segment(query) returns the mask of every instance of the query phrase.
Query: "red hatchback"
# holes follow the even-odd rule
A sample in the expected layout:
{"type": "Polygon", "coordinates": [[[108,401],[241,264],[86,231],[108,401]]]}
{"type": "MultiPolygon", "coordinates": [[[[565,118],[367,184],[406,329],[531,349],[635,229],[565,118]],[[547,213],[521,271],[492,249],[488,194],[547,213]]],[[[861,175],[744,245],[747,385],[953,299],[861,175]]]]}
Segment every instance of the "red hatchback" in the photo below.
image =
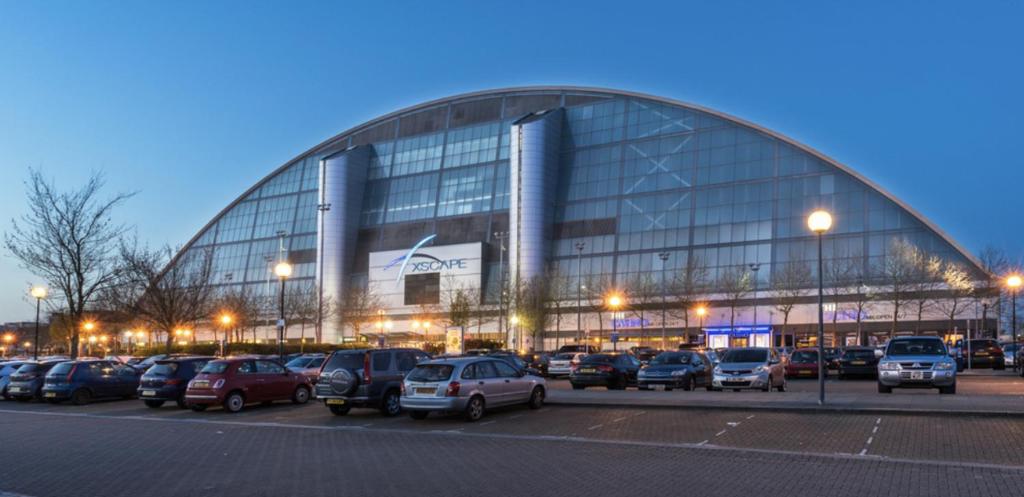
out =
{"type": "MultiPolygon", "coordinates": [[[[786,366],[786,374],[787,378],[818,378],[818,350],[813,348],[802,348],[796,350],[791,354],[789,362],[786,366]]],[[[827,362],[824,376],[828,376],[827,362]]]]}
{"type": "Polygon", "coordinates": [[[290,400],[297,404],[305,404],[310,398],[312,386],[308,378],[303,374],[290,371],[275,360],[252,358],[228,358],[208,362],[199,373],[189,384],[185,396],[186,403],[195,411],[202,411],[212,405],[222,405],[228,412],[238,412],[248,403],[268,403],[281,400],[290,400]]]}

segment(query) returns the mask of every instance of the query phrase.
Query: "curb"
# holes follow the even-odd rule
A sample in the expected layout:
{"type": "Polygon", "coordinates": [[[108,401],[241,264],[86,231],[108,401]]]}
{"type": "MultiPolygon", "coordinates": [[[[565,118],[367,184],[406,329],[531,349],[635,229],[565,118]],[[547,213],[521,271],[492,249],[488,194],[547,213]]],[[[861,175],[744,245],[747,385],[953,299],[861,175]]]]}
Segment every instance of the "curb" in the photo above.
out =
{"type": "Polygon", "coordinates": [[[804,406],[782,405],[778,406],[758,405],[744,405],[726,404],[722,405],[706,404],[655,404],[633,403],[612,404],[593,401],[568,401],[548,398],[544,400],[547,405],[562,407],[601,408],[613,409],[618,408],[647,409],[712,410],[782,412],[814,414],[860,414],[922,416],[947,417],[952,416],[963,416],[985,418],[1024,418],[1024,412],[991,410],[961,410],[875,407],[833,406],[804,406]]]}

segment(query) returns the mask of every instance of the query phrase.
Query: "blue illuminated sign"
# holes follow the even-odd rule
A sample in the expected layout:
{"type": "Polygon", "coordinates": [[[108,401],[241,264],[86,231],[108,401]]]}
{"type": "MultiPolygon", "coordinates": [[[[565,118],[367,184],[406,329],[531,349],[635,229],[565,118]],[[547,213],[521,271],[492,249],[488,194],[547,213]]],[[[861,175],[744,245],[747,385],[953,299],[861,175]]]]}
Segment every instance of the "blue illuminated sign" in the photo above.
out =
{"type": "Polygon", "coordinates": [[[734,337],[748,337],[752,334],[766,334],[771,333],[772,329],[770,326],[758,326],[754,327],[748,326],[739,326],[734,328],[726,327],[720,327],[704,328],[705,333],[708,335],[726,335],[734,337]]]}

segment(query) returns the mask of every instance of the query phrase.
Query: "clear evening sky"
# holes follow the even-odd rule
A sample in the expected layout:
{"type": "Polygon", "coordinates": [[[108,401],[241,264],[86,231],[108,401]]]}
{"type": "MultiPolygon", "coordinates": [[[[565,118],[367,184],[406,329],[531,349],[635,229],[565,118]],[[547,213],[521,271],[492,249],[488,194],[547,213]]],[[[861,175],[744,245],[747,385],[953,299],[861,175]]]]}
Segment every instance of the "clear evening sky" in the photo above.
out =
{"type": "MultiPolygon", "coordinates": [[[[1010,251],[1016,260],[1024,250],[1020,205],[1024,170],[1024,63],[1024,8],[1020,2],[730,2],[531,2],[277,2],[0,2],[0,231],[24,211],[22,182],[34,166],[65,187],[73,187],[95,169],[107,173],[109,191],[139,191],[117,215],[151,245],[180,245],[249,186],[292,157],[348,127],[408,105],[461,92],[520,85],[561,84],[608,87],[650,93],[712,107],[784,133],[862,172],[927,216],[973,252],[990,243],[1010,251]]],[[[31,319],[34,307],[24,295],[34,278],[4,251],[0,255],[0,322],[31,319]]]]}

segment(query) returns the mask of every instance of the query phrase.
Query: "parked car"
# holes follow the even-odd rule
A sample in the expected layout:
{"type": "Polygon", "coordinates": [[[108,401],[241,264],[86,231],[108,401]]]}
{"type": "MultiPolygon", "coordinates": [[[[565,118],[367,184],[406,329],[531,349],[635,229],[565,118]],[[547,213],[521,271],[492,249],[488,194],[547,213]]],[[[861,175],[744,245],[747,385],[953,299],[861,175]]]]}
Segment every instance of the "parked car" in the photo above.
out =
{"type": "MultiPolygon", "coordinates": [[[[801,348],[794,351],[785,365],[785,374],[791,378],[818,378],[818,349],[814,348],[801,348]]],[[[824,372],[826,378],[828,375],[828,366],[826,365],[824,372]]],[[[827,352],[825,357],[828,357],[827,352]]]]}
{"type": "Polygon", "coordinates": [[[637,379],[638,389],[647,390],[654,386],[663,386],[666,391],[678,388],[689,391],[701,387],[711,390],[711,379],[713,368],[709,359],[700,352],[687,350],[663,352],[654,357],[650,362],[639,370],[637,379]]]}
{"type": "Polygon", "coordinates": [[[557,354],[551,358],[548,364],[548,376],[555,377],[569,376],[574,365],[578,364],[582,358],[587,354],[580,352],[564,352],[557,354]]]}
{"type": "Polygon", "coordinates": [[[528,353],[522,355],[521,358],[527,363],[529,367],[538,372],[542,376],[548,375],[548,369],[550,360],[552,355],[548,353],[538,352],[528,353]]]}
{"type": "Polygon", "coordinates": [[[385,416],[395,416],[401,412],[401,388],[405,376],[415,368],[417,364],[430,359],[430,355],[418,349],[404,348],[382,349],[336,350],[326,359],[316,386],[316,394],[334,415],[346,415],[353,407],[379,409],[385,416]]]}
{"type": "Polygon", "coordinates": [[[275,401],[290,400],[296,404],[305,404],[309,399],[313,388],[305,375],[290,371],[280,362],[270,359],[239,358],[232,357],[209,361],[188,384],[185,396],[186,403],[193,411],[202,411],[213,405],[221,405],[227,411],[233,413],[241,411],[246,404],[255,403],[271,403],[275,401]]]}
{"type": "Polygon", "coordinates": [[[10,376],[20,368],[27,361],[6,361],[4,362],[0,362],[0,397],[9,400],[7,389],[10,380],[10,376]]]}
{"type": "Polygon", "coordinates": [[[1017,348],[1018,348],[1017,344],[1012,343],[1002,344],[1002,348],[1004,353],[1004,367],[1014,367],[1014,362],[1017,348]]]}
{"type": "Polygon", "coordinates": [[[610,390],[614,389],[623,390],[637,382],[637,376],[641,365],[639,360],[631,354],[625,353],[600,353],[587,355],[580,362],[570,373],[570,382],[573,389],[583,389],[589,386],[605,386],[610,390]]]}
{"type": "Polygon", "coordinates": [[[661,351],[650,347],[636,347],[631,350],[634,356],[640,361],[642,365],[647,363],[656,356],[661,353],[661,351]]]}
{"type": "Polygon", "coordinates": [[[304,374],[310,379],[311,383],[315,384],[327,354],[305,354],[293,358],[284,365],[290,370],[304,374]]]}
{"type": "Polygon", "coordinates": [[[873,377],[877,376],[877,370],[879,359],[879,355],[874,347],[864,346],[852,346],[845,349],[839,360],[839,379],[845,379],[855,376],[869,376],[873,377]]]}
{"type": "Polygon", "coordinates": [[[75,405],[83,405],[100,398],[120,398],[129,399],[134,397],[139,384],[141,372],[130,366],[103,360],[78,360],[58,363],[46,373],[42,390],[43,399],[55,404],[68,399],[75,405]]]}
{"type": "Polygon", "coordinates": [[[754,347],[728,349],[723,355],[720,362],[714,370],[712,385],[714,390],[731,389],[738,391],[742,389],[759,389],[763,391],[769,391],[774,388],[781,392],[785,391],[787,383],[784,367],[778,353],[774,349],[754,347]]]}
{"type": "Polygon", "coordinates": [[[147,357],[139,361],[129,364],[131,366],[141,371],[145,371],[146,370],[158,361],[178,357],[188,357],[190,354],[177,353],[172,354],[158,354],[147,357]]]}
{"type": "MultiPolygon", "coordinates": [[[[837,347],[824,347],[825,355],[824,354],[825,359],[826,369],[838,369],[839,365],[839,359],[842,354],[842,349],[837,347]]],[[[826,373],[827,376],[827,370],[826,373]]]]}
{"type": "Polygon", "coordinates": [[[147,407],[154,408],[162,407],[166,402],[173,402],[180,408],[187,408],[187,403],[185,399],[189,382],[196,377],[206,364],[216,358],[207,356],[197,356],[193,357],[183,357],[160,360],[143,373],[138,390],[138,395],[147,407]]]}
{"type": "Polygon", "coordinates": [[[407,376],[402,385],[401,407],[409,412],[413,419],[424,419],[432,412],[461,412],[468,421],[478,421],[484,414],[486,409],[505,405],[526,404],[533,410],[542,407],[546,392],[545,379],[514,368],[505,361],[484,357],[462,357],[431,360],[417,365],[407,376]]]}
{"type": "Polygon", "coordinates": [[[706,350],[702,350],[702,353],[710,360],[712,367],[716,366],[720,361],[720,353],[713,349],[708,349],[706,350]]]}
{"type": "Polygon", "coordinates": [[[557,352],[560,353],[570,353],[568,352],[578,353],[591,354],[599,352],[598,347],[593,345],[579,344],[570,344],[568,345],[564,345],[560,347],[557,352]]]}
{"type": "Polygon", "coordinates": [[[891,393],[893,388],[938,388],[941,394],[956,394],[956,365],[954,359],[950,357],[943,341],[937,337],[896,337],[889,341],[883,358],[878,362],[878,393],[891,393]]]}
{"type": "Polygon", "coordinates": [[[541,376],[540,371],[532,367],[527,361],[517,354],[513,352],[499,351],[485,355],[490,357],[504,360],[514,367],[518,370],[524,370],[531,374],[538,376],[541,376]]]}
{"type": "Polygon", "coordinates": [[[1003,370],[1006,366],[1004,350],[995,339],[971,339],[965,343],[961,340],[957,341],[956,346],[958,350],[957,358],[958,370],[962,370],[969,366],[973,368],[990,368],[998,370],[1003,370]]]}
{"type": "Polygon", "coordinates": [[[9,381],[6,392],[9,397],[19,401],[42,400],[42,389],[44,382],[46,373],[54,366],[64,361],[60,360],[52,361],[32,361],[22,364],[14,373],[9,376],[9,381]]]}

